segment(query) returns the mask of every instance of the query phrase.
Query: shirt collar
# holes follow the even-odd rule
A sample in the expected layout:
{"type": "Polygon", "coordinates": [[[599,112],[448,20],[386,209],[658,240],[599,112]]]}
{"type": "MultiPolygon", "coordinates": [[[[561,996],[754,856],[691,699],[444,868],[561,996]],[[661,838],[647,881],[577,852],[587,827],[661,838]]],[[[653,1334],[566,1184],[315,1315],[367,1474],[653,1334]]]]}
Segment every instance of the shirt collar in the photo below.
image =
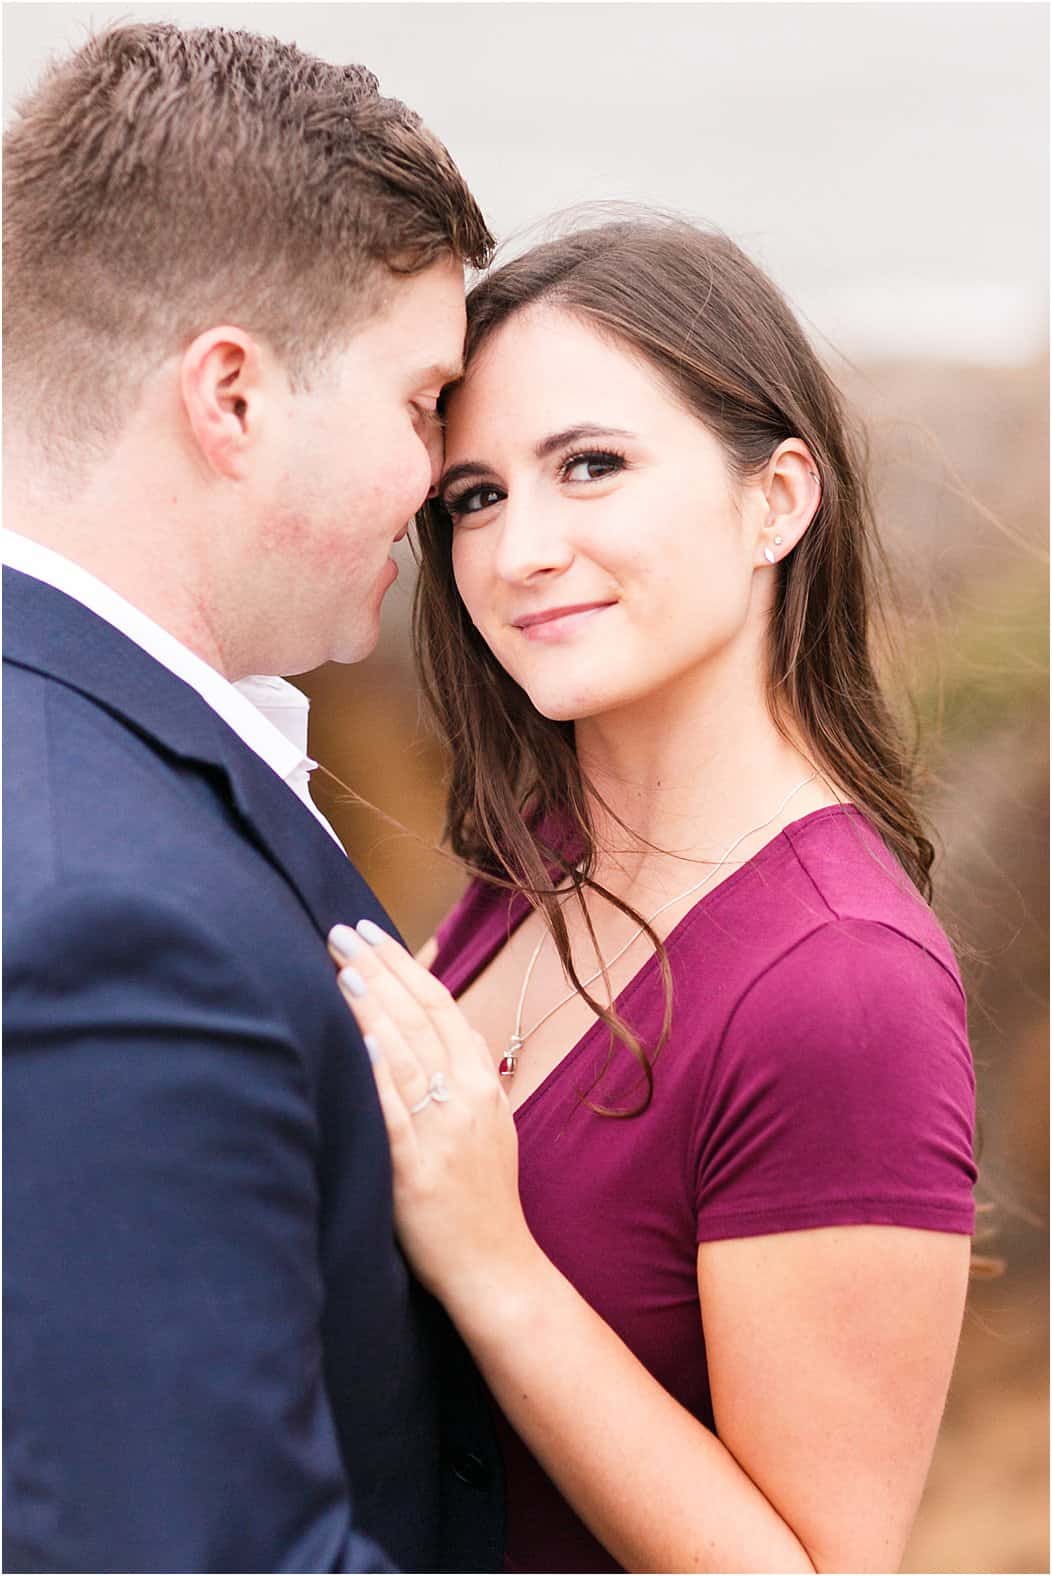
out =
{"type": "Polygon", "coordinates": [[[309,702],[306,696],[279,677],[255,675],[233,684],[156,622],[84,568],[59,553],[5,527],[0,530],[0,553],[5,564],[66,594],[112,625],[194,690],[246,744],[286,782],[316,765],[306,754],[309,702]]]}

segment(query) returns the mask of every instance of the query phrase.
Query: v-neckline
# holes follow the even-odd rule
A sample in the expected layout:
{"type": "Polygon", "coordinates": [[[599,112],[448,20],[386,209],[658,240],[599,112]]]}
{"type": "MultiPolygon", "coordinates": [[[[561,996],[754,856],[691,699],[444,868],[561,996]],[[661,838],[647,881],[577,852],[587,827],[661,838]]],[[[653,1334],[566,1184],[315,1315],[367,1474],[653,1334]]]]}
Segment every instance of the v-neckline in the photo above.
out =
{"type": "MultiPolygon", "coordinates": [[[[830,815],[858,814],[856,805],[840,803],[821,807],[789,823],[710,891],[701,894],[665,937],[666,954],[678,948],[693,922],[720,899],[721,895],[734,890],[747,875],[753,873],[792,840],[786,834],[830,815]]],[[[603,1020],[597,1017],[567,1050],[545,1077],[513,1111],[516,1124],[571,1065],[577,1061],[596,1032],[604,1027],[603,1020]]],[[[514,892],[508,911],[508,925],[458,988],[457,999],[478,979],[533,911],[527,898],[514,892]]],[[[614,1007],[622,1016],[624,1006],[650,978],[658,963],[658,956],[652,951],[615,997],[614,1007]]]]}

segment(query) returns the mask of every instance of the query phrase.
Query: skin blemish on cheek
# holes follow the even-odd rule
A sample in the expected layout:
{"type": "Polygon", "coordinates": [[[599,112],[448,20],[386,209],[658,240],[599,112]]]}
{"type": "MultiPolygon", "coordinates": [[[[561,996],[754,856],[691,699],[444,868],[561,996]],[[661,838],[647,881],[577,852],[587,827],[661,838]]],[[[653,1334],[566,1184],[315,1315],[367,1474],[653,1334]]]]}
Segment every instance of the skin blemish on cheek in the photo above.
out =
{"type": "Polygon", "coordinates": [[[262,529],[260,544],[262,551],[299,552],[309,548],[311,538],[311,522],[306,514],[286,511],[269,515],[262,529]]]}

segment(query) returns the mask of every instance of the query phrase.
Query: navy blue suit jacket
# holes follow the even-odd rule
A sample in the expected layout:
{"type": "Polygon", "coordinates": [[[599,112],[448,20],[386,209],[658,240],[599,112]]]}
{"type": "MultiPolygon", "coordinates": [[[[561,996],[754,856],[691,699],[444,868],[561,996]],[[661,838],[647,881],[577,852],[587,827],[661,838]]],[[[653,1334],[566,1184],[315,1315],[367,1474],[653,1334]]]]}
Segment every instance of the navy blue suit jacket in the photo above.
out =
{"type": "Polygon", "coordinates": [[[503,1532],[499,1472],[479,1378],[443,1313],[412,1279],[394,1241],[388,1147],[367,1058],[336,985],[323,940],[332,923],[368,916],[393,929],[368,887],[302,803],[188,686],[76,601],[19,573],[4,570],[5,1310],[5,1569],[21,1571],[479,1571],[500,1569],[503,1532]]]}

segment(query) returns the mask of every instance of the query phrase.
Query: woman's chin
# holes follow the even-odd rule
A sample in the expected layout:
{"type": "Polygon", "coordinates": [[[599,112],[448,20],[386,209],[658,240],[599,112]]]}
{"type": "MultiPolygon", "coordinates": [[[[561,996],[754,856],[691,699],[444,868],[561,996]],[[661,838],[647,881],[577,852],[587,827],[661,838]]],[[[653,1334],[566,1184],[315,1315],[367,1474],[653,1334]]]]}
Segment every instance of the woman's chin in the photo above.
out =
{"type": "Polygon", "coordinates": [[[579,722],[606,711],[611,705],[610,698],[593,693],[585,693],[539,689],[526,692],[535,710],[548,720],[556,722],[579,722]]]}

